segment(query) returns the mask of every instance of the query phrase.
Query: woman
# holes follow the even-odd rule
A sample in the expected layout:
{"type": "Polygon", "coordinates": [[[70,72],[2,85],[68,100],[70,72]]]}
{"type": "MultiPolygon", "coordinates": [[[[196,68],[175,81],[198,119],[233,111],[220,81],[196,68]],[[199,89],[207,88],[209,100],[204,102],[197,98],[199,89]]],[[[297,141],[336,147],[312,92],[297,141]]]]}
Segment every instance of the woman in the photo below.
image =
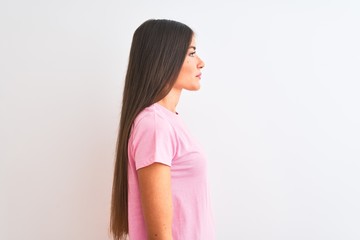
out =
{"type": "Polygon", "coordinates": [[[182,90],[198,90],[200,86],[201,70],[204,66],[204,62],[196,55],[196,46],[193,31],[187,26],[181,23],[169,20],[148,20],[138,27],[133,37],[123,95],[123,101],[117,147],[117,156],[115,166],[112,197],[111,218],[111,231],[115,240],[124,239],[129,236],[131,240],[159,239],[164,240],[209,240],[214,239],[212,220],[207,188],[206,171],[206,162],[203,154],[197,143],[191,138],[184,126],[176,109],[182,90]]]}

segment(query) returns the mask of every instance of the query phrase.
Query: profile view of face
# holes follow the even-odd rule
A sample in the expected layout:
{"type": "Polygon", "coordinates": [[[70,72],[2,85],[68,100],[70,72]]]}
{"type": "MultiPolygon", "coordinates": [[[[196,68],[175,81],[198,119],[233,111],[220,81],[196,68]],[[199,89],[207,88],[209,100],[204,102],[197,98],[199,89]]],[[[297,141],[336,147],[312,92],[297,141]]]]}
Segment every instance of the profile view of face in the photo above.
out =
{"type": "Polygon", "coordinates": [[[178,77],[175,83],[174,88],[180,90],[185,89],[194,91],[200,89],[201,70],[204,66],[204,62],[202,60],[196,53],[196,42],[194,36],[189,47],[184,61],[178,77]]]}

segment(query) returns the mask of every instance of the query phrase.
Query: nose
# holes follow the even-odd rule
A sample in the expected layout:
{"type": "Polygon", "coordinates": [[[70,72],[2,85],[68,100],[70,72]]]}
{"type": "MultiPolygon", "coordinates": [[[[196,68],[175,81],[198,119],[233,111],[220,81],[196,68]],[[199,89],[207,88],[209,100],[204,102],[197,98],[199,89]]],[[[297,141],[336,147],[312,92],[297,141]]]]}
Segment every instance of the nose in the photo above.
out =
{"type": "Polygon", "coordinates": [[[198,58],[198,68],[202,69],[203,68],[205,67],[205,64],[203,60],[199,57],[198,58]]]}

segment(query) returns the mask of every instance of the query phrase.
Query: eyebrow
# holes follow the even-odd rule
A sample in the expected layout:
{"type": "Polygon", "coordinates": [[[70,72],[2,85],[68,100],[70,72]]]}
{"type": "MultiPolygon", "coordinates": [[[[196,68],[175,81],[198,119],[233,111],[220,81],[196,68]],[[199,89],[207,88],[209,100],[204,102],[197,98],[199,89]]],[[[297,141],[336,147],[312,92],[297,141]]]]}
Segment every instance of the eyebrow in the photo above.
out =
{"type": "Polygon", "coordinates": [[[195,50],[196,50],[196,47],[194,46],[190,46],[189,49],[192,48],[195,50]]]}

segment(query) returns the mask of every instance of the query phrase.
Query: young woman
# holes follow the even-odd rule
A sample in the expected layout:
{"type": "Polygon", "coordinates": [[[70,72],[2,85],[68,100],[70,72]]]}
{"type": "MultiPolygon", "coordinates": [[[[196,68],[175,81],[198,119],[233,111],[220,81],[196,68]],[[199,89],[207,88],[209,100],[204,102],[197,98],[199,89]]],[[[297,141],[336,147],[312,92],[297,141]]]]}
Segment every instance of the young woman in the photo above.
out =
{"type": "Polygon", "coordinates": [[[205,65],[196,53],[196,45],[193,31],[187,26],[179,22],[168,20],[148,20],[138,27],[133,37],[124,89],[113,184],[110,229],[115,240],[123,239],[138,240],[154,239],[165,240],[210,240],[214,239],[211,210],[207,186],[206,163],[202,150],[189,134],[184,126],[176,109],[182,90],[196,90],[200,89],[201,70],[205,65]]]}

